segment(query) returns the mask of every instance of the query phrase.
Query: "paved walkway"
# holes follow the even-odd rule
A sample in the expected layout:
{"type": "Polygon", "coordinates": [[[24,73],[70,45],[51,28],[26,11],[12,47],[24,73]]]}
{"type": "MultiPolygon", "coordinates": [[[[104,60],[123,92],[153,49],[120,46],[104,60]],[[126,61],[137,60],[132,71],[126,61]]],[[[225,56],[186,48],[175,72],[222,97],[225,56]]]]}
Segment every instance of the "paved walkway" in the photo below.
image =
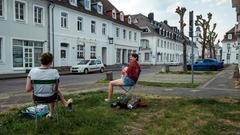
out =
{"type": "MultiPolygon", "coordinates": [[[[220,72],[212,79],[203,85],[199,87],[194,89],[174,88],[166,88],[152,87],[136,86],[135,91],[135,92],[140,93],[152,94],[156,94],[164,96],[171,96],[192,97],[197,97],[218,98],[224,97],[235,98],[240,98],[240,90],[234,88],[234,79],[232,79],[232,77],[234,70],[234,66],[231,66],[226,69],[220,72]]],[[[7,110],[10,108],[13,108],[19,105],[22,105],[28,103],[28,105],[32,101],[31,97],[31,93],[27,94],[22,92],[17,92],[19,93],[14,93],[0,94],[0,112],[7,110]]],[[[70,94],[83,92],[96,91],[102,90],[106,91],[107,87],[107,84],[86,84],[84,85],[78,84],[74,85],[66,85],[61,87],[61,91],[65,94],[70,94]]],[[[119,88],[116,89],[119,90],[119,88]]]]}

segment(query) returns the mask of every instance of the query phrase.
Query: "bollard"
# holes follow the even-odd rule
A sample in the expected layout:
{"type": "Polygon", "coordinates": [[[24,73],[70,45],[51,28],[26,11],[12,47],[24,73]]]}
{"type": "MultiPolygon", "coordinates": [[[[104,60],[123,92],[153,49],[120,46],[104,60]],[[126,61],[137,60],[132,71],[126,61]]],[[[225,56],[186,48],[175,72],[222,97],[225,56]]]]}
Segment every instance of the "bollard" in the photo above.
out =
{"type": "Polygon", "coordinates": [[[106,75],[106,80],[111,81],[113,80],[113,72],[109,71],[111,72],[107,72],[106,75]]]}
{"type": "Polygon", "coordinates": [[[170,72],[169,71],[169,65],[163,65],[161,69],[161,72],[166,73],[170,72]]]}

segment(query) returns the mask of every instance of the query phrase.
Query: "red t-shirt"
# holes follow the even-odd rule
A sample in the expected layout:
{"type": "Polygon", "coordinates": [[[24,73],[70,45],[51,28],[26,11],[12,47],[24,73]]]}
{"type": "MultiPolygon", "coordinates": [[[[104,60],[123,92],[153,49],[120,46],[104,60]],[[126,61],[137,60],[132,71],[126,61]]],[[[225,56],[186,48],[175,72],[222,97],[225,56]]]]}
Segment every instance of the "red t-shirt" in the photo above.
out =
{"type": "Polygon", "coordinates": [[[138,61],[132,61],[128,64],[128,68],[126,72],[127,72],[127,75],[128,77],[136,82],[138,79],[139,75],[141,71],[140,66],[137,62],[138,61]]]}

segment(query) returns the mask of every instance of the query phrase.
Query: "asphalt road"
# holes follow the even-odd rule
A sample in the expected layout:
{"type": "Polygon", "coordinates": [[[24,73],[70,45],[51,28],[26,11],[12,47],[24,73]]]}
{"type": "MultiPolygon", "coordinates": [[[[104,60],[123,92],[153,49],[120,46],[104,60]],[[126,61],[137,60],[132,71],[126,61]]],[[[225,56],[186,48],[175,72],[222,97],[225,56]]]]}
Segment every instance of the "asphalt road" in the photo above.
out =
{"type": "MultiPolygon", "coordinates": [[[[86,75],[84,74],[75,74],[65,75],[61,76],[60,81],[60,86],[75,84],[87,84],[94,83],[98,80],[103,79],[106,77],[106,73],[90,73],[86,75]]],[[[21,92],[24,91],[25,88],[26,78],[17,78],[19,79],[14,79],[0,80],[0,94],[3,93],[21,92]]],[[[120,71],[114,71],[113,74],[113,78],[120,78],[120,71]]],[[[153,70],[149,69],[142,69],[142,73],[140,74],[144,74],[154,72],[153,70]]]]}

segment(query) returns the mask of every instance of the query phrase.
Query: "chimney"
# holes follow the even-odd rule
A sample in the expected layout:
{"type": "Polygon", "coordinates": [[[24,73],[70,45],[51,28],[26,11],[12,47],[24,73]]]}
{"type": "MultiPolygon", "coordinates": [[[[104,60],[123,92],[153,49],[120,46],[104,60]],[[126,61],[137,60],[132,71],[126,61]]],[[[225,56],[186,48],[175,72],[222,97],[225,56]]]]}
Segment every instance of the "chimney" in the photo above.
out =
{"type": "Polygon", "coordinates": [[[164,20],[164,22],[167,26],[168,25],[168,21],[166,20],[164,20]]]}
{"type": "Polygon", "coordinates": [[[148,14],[148,18],[150,21],[154,21],[154,13],[152,12],[148,14]]]}

